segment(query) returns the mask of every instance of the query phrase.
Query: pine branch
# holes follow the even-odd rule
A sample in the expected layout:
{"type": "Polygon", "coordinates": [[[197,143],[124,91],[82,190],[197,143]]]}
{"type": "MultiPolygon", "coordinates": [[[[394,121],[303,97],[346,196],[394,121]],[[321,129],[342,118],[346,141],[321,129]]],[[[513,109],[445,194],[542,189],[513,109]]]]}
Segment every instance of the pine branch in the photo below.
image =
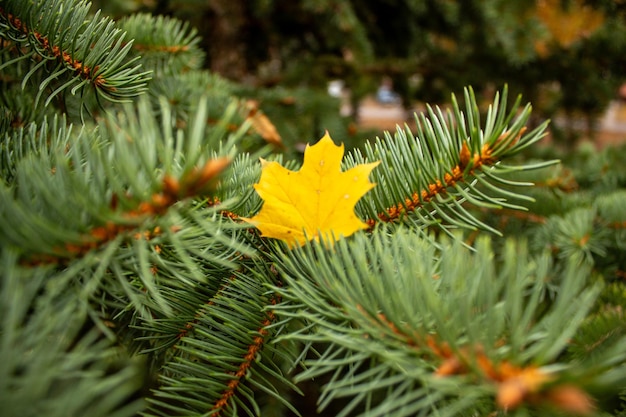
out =
{"type": "MultiPolygon", "coordinates": [[[[33,124],[29,134],[9,143],[6,154],[14,165],[7,168],[14,178],[9,185],[0,185],[0,219],[5,223],[18,221],[21,227],[4,228],[0,234],[2,245],[20,248],[22,261],[32,266],[44,263],[53,266],[66,268],[81,281],[87,298],[99,294],[117,309],[131,308],[138,315],[168,315],[176,309],[168,303],[161,290],[169,285],[176,287],[182,282],[193,284],[206,281],[210,268],[234,268],[239,257],[252,254],[251,249],[236,237],[240,226],[219,215],[219,209],[207,204],[207,196],[217,175],[223,170],[235,151],[234,145],[245,132],[228,133],[226,126],[229,113],[222,122],[209,129],[203,124],[206,116],[204,104],[200,104],[186,135],[172,130],[166,104],[162,109],[163,120],[157,120],[148,102],[144,100],[135,108],[128,106],[124,115],[105,119],[98,130],[81,132],[74,138],[64,126],[40,131],[33,124]],[[150,144],[141,138],[151,138],[150,144]],[[222,145],[224,137],[231,139],[222,145]],[[221,145],[229,151],[220,151],[221,145]]],[[[233,113],[237,111],[233,105],[228,112],[233,113]]]]}
{"type": "Polygon", "coordinates": [[[72,129],[66,125],[64,117],[54,117],[49,120],[44,118],[41,124],[32,123],[25,127],[12,131],[7,129],[5,136],[0,147],[0,174],[7,185],[14,182],[18,174],[19,164],[26,159],[35,157],[50,158],[55,149],[65,148],[69,146],[73,138],[72,133],[72,129]]]}
{"type": "Polygon", "coordinates": [[[357,211],[368,218],[368,222],[372,227],[379,222],[410,221],[421,227],[433,225],[446,231],[451,227],[488,230],[498,232],[469,212],[462,204],[466,202],[476,207],[522,209],[523,207],[509,202],[510,199],[530,200],[524,194],[509,190],[505,186],[527,186],[531,184],[507,180],[504,175],[510,172],[537,169],[556,162],[508,166],[501,161],[519,152],[542,137],[545,124],[527,134],[524,126],[530,114],[529,104],[517,115],[518,99],[510,112],[506,111],[506,88],[501,101],[499,94],[487,113],[485,127],[481,126],[476,100],[470,89],[465,92],[466,112],[462,112],[453,96],[453,109],[445,114],[439,109],[428,108],[428,117],[421,115],[418,119],[417,137],[409,129],[397,131],[394,138],[387,134],[384,141],[379,139],[373,144],[365,144],[365,157],[357,151],[346,159],[347,168],[366,161],[381,160],[381,166],[374,172],[374,182],[379,184],[357,207],[357,211]]]}
{"type": "MultiPolygon", "coordinates": [[[[232,85],[220,76],[206,71],[191,70],[181,74],[168,74],[158,73],[149,84],[149,93],[156,101],[160,97],[166,98],[168,102],[172,104],[173,118],[179,125],[188,122],[189,116],[195,112],[197,105],[204,96],[209,102],[207,117],[213,125],[220,120],[224,111],[235,98],[232,85]]],[[[234,120],[230,123],[237,124],[239,120],[234,120]]]]}
{"type": "Polygon", "coordinates": [[[68,89],[73,94],[83,91],[89,86],[95,90],[99,96],[112,101],[124,101],[139,94],[144,90],[149,73],[139,72],[141,68],[136,59],[126,60],[131,44],[124,45],[124,34],[110,19],[100,17],[99,13],[88,19],[90,4],[83,0],[61,0],[25,2],[18,0],[5,0],[0,8],[0,36],[23,48],[18,56],[0,65],[0,69],[29,59],[37,60],[37,64],[24,77],[22,83],[23,87],[37,71],[47,71],[47,77],[41,81],[35,103],[48,91],[46,106],[57,95],[68,89]]]}
{"type": "Polygon", "coordinates": [[[158,73],[149,85],[149,93],[157,100],[164,97],[171,105],[172,117],[176,122],[177,126],[181,127],[188,123],[189,119],[197,110],[197,104],[202,100],[208,100],[207,123],[212,126],[219,122],[226,108],[234,101],[239,101],[239,113],[230,120],[229,130],[236,131],[244,125],[251,125],[247,131],[248,135],[240,144],[242,151],[259,152],[260,144],[267,143],[272,145],[274,151],[284,150],[281,136],[272,122],[259,107],[255,100],[237,100],[235,85],[216,74],[199,70],[191,70],[180,74],[158,73]]]}
{"type": "Polygon", "coordinates": [[[192,319],[186,322],[174,316],[167,323],[147,321],[144,329],[150,332],[144,339],[154,341],[167,350],[166,355],[168,359],[160,371],[160,386],[149,400],[151,406],[148,415],[168,416],[172,414],[185,415],[209,414],[214,416],[225,415],[237,415],[237,409],[251,416],[259,415],[259,407],[254,399],[252,388],[259,389],[284,402],[275,385],[281,383],[296,389],[282,374],[275,361],[286,354],[279,346],[266,344],[274,330],[269,329],[275,317],[271,307],[278,301],[274,296],[265,296],[267,280],[272,278],[272,274],[246,273],[239,272],[226,277],[219,289],[202,304],[197,307],[192,319]],[[172,330],[168,335],[159,334],[166,329],[172,330]],[[162,345],[162,339],[170,341],[162,345]]]}
{"type": "MultiPolygon", "coordinates": [[[[148,200],[141,203],[134,209],[120,213],[120,223],[108,222],[102,226],[96,226],[81,236],[80,241],[75,243],[67,242],[63,247],[53,248],[54,254],[38,255],[33,255],[26,261],[31,264],[61,263],[65,260],[78,258],[115,240],[120,236],[130,233],[134,239],[144,239],[149,241],[160,235],[161,231],[159,226],[141,233],[136,232],[150,217],[161,216],[167,213],[168,209],[182,201],[200,195],[210,190],[210,185],[226,166],[229,162],[227,158],[209,160],[203,167],[178,180],[169,176],[163,176],[161,191],[153,194],[148,200]]],[[[118,198],[114,193],[111,205],[113,210],[117,209],[118,198]]],[[[176,232],[177,228],[173,227],[171,231],[176,232]]],[[[155,249],[160,250],[158,244],[155,249]]]]}
{"type": "Polygon", "coordinates": [[[228,107],[225,114],[215,123],[207,125],[207,100],[199,103],[184,131],[173,129],[170,107],[163,100],[157,113],[146,99],[136,107],[126,106],[125,112],[102,119],[98,131],[83,130],[75,137],[65,125],[39,128],[33,124],[26,133],[7,144],[6,153],[11,181],[2,188],[1,217],[9,219],[20,213],[21,228],[7,230],[0,234],[4,246],[18,246],[30,269],[43,262],[52,270],[65,271],[62,276],[80,285],[80,298],[95,305],[86,311],[98,322],[105,320],[112,328],[121,330],[120,339],[133,350],[149,354],[153,365],[166,368],[153,411],[177,409],[181,399],[171,394],[171,389],[186,381],[187,368],[180,370],[178,364],[198,349],[207,349],[208,354],[228,355],[226,347],[239,346],[230,356],[231,360],[217,363],[221,378],[205,380],[206,367],[197,368],[200,377],[215,390],[201,409],[223,414],[250,407],[258,414],[259,405],[252,399],[252,391],[262,391],[284,402],[282,395],[273,385],[279,381],[290,387],[275,359],[286,353],[265,344],[273,314],[263,310],[273,303],[265,298],[266,284],[255,276],[236,276],[242,282],[215,287],[227,273],[230,278],[241,261],[254,253],[240,234],[244,229],[221,214],[222,209],[211,196],[217,174],[226,174],[221,188],[230,194],[225,203],[238,206],[245,184],[231,183],[244,171],[254,173],[249,156],[237,158],[234,167],[227,166],[236,152],[235,146],[244,136],[249,123],[232,131],[229,120],[240,111],[236,103],[228,107]],[[214,352],[216,338],[227,345],[214,352]],[[70,214],[62,208],[73,203],[76,210],[70,214]],[[27,231],[38,227],[43,229],[35,236],[27,231]],[[233,334],[233,322],[243,327],[233,334]],[[259,361],[261,351],[268,360],[259,361]]]}
{"type": "Polygon", "coordinates": [[[34,417],[42,415],[60,417],[85,415],[107,417],[132,417],[144,406],[137,397],[141,382],[137,377],[139,370],[137,365],[128,360],[120,349],[113,346],[88,319],[85,300],[78,295],[79,291],[67,275],[59,274],[48,268],[24,269],[18,265],[18,253],[3,246],[0,252],[0,263],[3,271],[0,289],[0,353],[3,359],[0,365],[0,399],[3,417],[34,417]]]}
{"type": "MultiPolygon", "coordinates": [[[[181,164],[174,161],[182,155],[175,155],[165,143],[174,141],[165,118],[164,127],[168,130],[161,131],[147,103],[143,102],[137,115],[133,117],[135,110],[128,107],[124,119],[117,121],[111,118],[103,123],[98,133],[82,131],[77,138],[71,137],[70,130],[55,123],[49,128],[47,124],[42,127],[49,136],[40,133],[35,124],[30,127],[28,135],[19,132],[15,138],[7,143],[3,153],[15,166],[7,166],[8,178],[15,177],[12,188],[3,191],[8,202],[3,209],[3,216],[19,218],[26,224],[30,222],[51,222],[46,228],[50,232],[58,228],[58,236],[51,235],[45,240],[58,241],[57,249],[48,248],[38,254],[73,258],[77,255],[112,240],[121,233],[138,228],[152,217],[162,216],[170,208],[182,200],[205,195],[211,190],[211,184],[226,166],[229,159],[226,155],[210,157],[210,151],[198,152],[181,164]],[[67,213],[66,206],[78,202],[85,204],[79,209],[90,214],[81,225],[76,225],[76,217],[67,213]],[[140,139],[144,135],[149,135],[157,139],[151,148],[140,139]],[[67,230],[76,230],[74,237],[69,238],[67,230]],[[98,140],[100,145],[94,147],[88,142],[98,140]],[[50,207],[57,207],[55,215],[51,216],[50,207]],[[40,179],[36,184],[27,184],[34,178],[40,179]],[[142,128],[138,129],[138,118],[142,118],[142,128]],[[82,193],[82,198],[72,199],[78,193],[82,193]],[[64,203],[58,196],[72,200],[64,203]],[[113,160],[121,161],[122,165],[112,164],[113,160]],[[43,215],[43,207],[47,207],[48,214],[43,215]],[[128,136],[135,138],[132,142],[127,141],[128,136]],[[161,176],[157,167],[165,171],[161,176]],[[102,151],[108,146],[107,154],[102,151]],[[50,190],[57,190],[55,196],[50,190]]],[[[202,105],[187,138],[189,146],[199,145],[205,131],[199,123],[205,117],[202,105]]],[[[34,246],[26,242],[27,236],[4,236],[21,248],[33,247],[32,256],[38,256],[34,246]]]]}
{"type": "Polygon", "coordinates": [[[128,38],[133,40],[131,49],[142,57],[142,65],[146,68],[161,73],[174,74],[179,75],[190,70],[197,70],[202,66],[204,59],[204,53],[199,47],[200,39],[197,35],[197,30],[187,23],[174,18],[141,13],[124,18],[117,22],[118,26],[127,33],[128,38]]]}
{"type": "Polygon", "coordinates": [[[587,318],[580,331],[574,339],[569,349],[569,353],[578,360],[589,362],[601,362],[607,355],[606,349],[613,349],[619,345],[619,340],[626,337],[626,321],[624,315],[624,311],[617,305],[605,307],[600,311],[587,318]]]}
{"type": "Polygon", "coordinates": [[[618,335],[597,355],[602,358],[589,363],[569,362],[562,356],[581,327],[599,292],[599,286],[587,283],[589,269],[575,262],[551,280],[558,295],[551,305],[545,306],[546,277],[555,273],[547,256],[530,258],[523,245],[507,243],[498,263],[493,260],[493,250],[486,239],[479,240],[473,255],[457,241],[453,246],[440,242],[441,252],[417,235],[399,230],[391,237],[378,233],[369,237],[362,233],[348,241],[340,240],[331,251],[316,243],[285,253],[278,252],[274,258],[285,281],[285,288],[277,289],[285,301],[275,308],[280,318],[304,321],[303,329],[283,338],[315,342],[328,347],[321,357],[307,361],[307,369],[296,378],[300,381],[329,373],[333,375],[320,400],[321,409],[336,398],[347,396],[354,399],[339,415],[380,415],[409,416],[436,408],[441,415],[484,414],[497,410],[552,409],[573,413],[591,413],[592,407],[590,389],[600,383],[606,390],[614,383],[619,371],[610,369],[608,362],[623,371],[625,355],[622,350],[626,339],[618,335]],[[602,373],[610,380],[604,386],[602,373]]]}

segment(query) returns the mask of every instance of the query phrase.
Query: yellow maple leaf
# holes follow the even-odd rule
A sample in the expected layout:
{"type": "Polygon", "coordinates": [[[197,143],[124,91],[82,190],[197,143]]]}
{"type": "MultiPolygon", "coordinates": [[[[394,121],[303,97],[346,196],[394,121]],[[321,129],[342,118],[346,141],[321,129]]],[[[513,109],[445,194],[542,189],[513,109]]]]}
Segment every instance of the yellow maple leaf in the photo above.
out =
{"type": "MultiPolygon", "coordinates": [[[[537,16],[546,28],[549,33],[549,38],[554,41],[563,48],[567,48],[575,42],[583,38],[588,37],[601,27],[605,20],[605,15],[601,12],[587,5],[581,0],[575,0],[570,3],[568,7],[564,7],[562,0],[539,0],[536,4],[537,16]]],[[[535,42],[535,48],[539,55],[544,57],[548,55],[550,50],[548,43],[550,39],[537,39],[535,42]]]]}
{"type": "Polygon", "coordinates": [[[375,185],[369,181],[368,176],[372,170],[379,162],[360,164],[344,172],[340,171],[344,150],[343,144],[337,147],[327,132],[317,144],[305,148],[303,165],[299,171],[288,170],[276,162],[269,162],[261,159],[262,171],[260,181],[253,186],[265,203],[257,215],[245,220],[252,223],[262,232],[262,236],[281,239],[291,248],[297,245],[302,245],[308,240],[321,238],[325,241],[332,242],[343,236],[348,236],[359,230],[367,228],[367,224],[360,220],[353,211],[358,200],[375,185]]]}

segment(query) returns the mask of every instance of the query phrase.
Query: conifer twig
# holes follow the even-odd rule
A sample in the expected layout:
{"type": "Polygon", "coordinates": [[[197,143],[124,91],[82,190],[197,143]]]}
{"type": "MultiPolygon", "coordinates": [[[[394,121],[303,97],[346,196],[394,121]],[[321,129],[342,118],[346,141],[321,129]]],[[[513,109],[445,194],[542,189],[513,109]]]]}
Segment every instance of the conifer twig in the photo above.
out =
{"type": "MultiPolygon", "coordinates": [[[[180,201],[200,195],[210,189],[215,182],[218,175],[230,164],[230,158],[218,158],[207,161],[202,168],[195,168],[185,175],[179,180],[168,175],[163,177],[160,191],[152,195],[149,200],[139,203],[137,208],[122,213],[121,218],[125,220],[120,223],[108,222],[104,225],[97,226],[84,235],[80,242],[67,242],[63,248],[56,248],[54,255],[31,255],[26,263],[31,264],[55,264],[67,259],[71,259],[82,256],[89,251],[94,250],[113,240],[118,236],[136,230],[138,224],[143,222],[149,217],[154,217],[162,215],[171,207],[180,201]]],[[[151,231],[133,234],[134,239],[144,238],[148,241],[161,233],[160,227],[156,227],[151,231]]],[[[111,202],[111,208],[115,210],[119,203],[119,197],[114,195],[111,202]]]]}
{"type": "MultiPolygon", "coordinates": [[[[494,157],[493,150],[507,137],[508,133],[504,132],[492,146],[488,144],[484,144],[479,152],[472,154],[466,142],[463,141],[459,155],[459,163],[442,177],[428,184],[426,188],[415,192],[403,202],[390,207],[384,212],[378,214],[377,219],[369,219],[365,222],[372,228],[378,221],[387,222],[392,222],[400,218],[406,214],[414,211],[430,201],[438,195],[445,194],[448,187],[452,187],[459,183],[464,183],[471,179],[482,167],[486,167],[498,162],[498,158],[494,157]]],[[[517,143],[527,129],[522,127],[514,140],[506,146],[510,147],[517,143]]]]}
{"type": "MultiPolygon", "coordinates": [[[[253,337],[253,341],[248,347],[242,362],[239,365],[237,370],[232,373],[233,378],[226,384],[227,388],[223,392],[220,398],[215,403],[212,409],[216,417],[220,415],[223,410],[227,407],[231,398],[235,395],[239,385],[250,369],[256,359],[264,344],[266,338],[269,333],[268,328],[276,319],[275,313],[271,310],[268,310],[266,318],[262,320],[256,336],[253,337]]],[[[280,301],[280,296],[276,295],[270,299],[270,305],[277,305],[280,301]]]]}
{"type": "Polygon", "coordinates": [[[83,0],[56,0],[52,5],[43,1],[21,2],[16,0],[4,2],[0,9],[0,22],[4,22],[2,36],[17,44],[26,44],[18,57],[3,63],[0,67],[18,62],[29,57],[40,62],[23,77],[23,86],[36,71],[45,67],[47,62],[57,62],[57,66],[39,85],[39,92],[35,99],[36,104],[44,90],[65,73],[70,73],[73,78],[54,87],[45,103],[48,104],[52,98],[64,90],[71,87],[72,94],[86,85],[92,85],[98,93],[109,100],[123,100],[136,95],[144,90],[148,76],[148,72],[139,72],[141,65],[132,66],[139,58],[125,59],[131,45],[123,45],[124,34],[109,18],[101,18],[99,11],[89,20],[87,16],[91,5],[83,0]]]}

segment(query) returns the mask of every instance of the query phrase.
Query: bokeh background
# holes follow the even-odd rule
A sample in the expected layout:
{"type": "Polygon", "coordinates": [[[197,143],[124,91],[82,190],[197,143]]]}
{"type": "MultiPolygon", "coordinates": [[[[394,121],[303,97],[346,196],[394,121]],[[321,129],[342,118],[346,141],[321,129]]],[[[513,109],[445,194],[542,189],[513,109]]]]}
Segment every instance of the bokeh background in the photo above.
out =
{"type": "Polygon", "coordinates": [[[275,124],[286,143],[296,146],[318,139],[327,128],[336,140],[351,143],[382,129],[393,129],[397,123],[412,123],[413,111],[420,111],[425,103],[446,105],[452,93],[461,94],[464,86],[472,86],[479,97],[490,103],[494,92],[506,84],[513,95],[520,94],[534,106],[534,124],[551,118],[551,135],[547,140],[567,148],[584,141],[592,141],[600,146],[609,143],[621,143],[626,135],[626,88],[622,87],[626,80],[626,0],[229,0],[95,0],[92,6],[117,19],[138,11],[180,18],[196,28],[200,37],[205,68],[234,83],[237,95],[253,99],[275,124]]]}

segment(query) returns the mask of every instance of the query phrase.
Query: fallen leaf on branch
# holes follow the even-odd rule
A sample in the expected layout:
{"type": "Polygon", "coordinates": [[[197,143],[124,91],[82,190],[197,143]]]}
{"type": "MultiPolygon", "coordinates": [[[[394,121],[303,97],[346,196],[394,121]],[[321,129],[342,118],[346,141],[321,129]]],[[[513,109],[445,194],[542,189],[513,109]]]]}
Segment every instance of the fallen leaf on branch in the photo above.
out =
{"type": "Polygon", "coordinates": [[[262,160],[262,171],[260,181],[253,186],[264,201],[261,211],[255,216],[245,220],[255,225],[262,232],[262,236],[280,239],[286,242],[290,248],[312,239],[332,242],[343,236],[348,236],[368,226],[355,215],[354,208],[358,200],[375,185],[369,181],[368,177],[372,170],[379,162],[358,165],[344,172],[340,170],[345,147],[335,145],[327,132],[318,143],[305,149],[303,165],[299,171],[292,171],[282,167],[279,163],[262,160]]]}

